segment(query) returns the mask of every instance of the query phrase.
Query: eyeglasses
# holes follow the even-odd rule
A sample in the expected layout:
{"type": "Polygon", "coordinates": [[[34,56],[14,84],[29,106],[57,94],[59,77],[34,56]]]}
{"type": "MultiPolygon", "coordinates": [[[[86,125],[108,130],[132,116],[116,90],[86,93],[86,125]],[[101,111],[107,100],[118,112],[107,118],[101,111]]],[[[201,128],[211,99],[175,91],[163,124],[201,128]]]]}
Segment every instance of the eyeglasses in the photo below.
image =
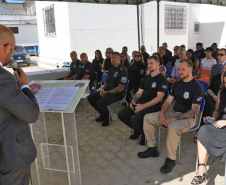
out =
{"type": "Polygon", "coordinates": [[[225,55],[226,54],[218,53],[217,56],[221,56],[221,57],[225,55]]]}
{"type": "Polygon", "coordinates": [[[108,53],[112,53],[110,52],[105,52],[108,53]]]}
{"type": "Polygon", "coordinates": [[[141,57],[141,55],[134,55],[134,57],[141,57]]]}
{"type": "Polygon", "coordinates": [[[120,57],[125,58],[127,56],[122,56],[120,57]]]}

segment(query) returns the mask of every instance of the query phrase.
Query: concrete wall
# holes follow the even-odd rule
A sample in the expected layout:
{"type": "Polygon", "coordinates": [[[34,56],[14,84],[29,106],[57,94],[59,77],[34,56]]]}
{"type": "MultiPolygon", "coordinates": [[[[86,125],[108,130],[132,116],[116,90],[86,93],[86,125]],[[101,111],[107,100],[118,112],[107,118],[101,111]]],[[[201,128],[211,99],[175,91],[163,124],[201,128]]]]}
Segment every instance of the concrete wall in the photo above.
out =
{"type": "Polygon", "coordinates": [[[0,3],[0,14],[15,15],[24,15],[28,14],[26,13],[26,9],[24,9],[23,4],[16,4],[4,3],[0,3]]]}
{"type": "Polygon", "coordinates": [[[86,52],[90,58],[93,58],[96,49],[100,49],[102,52],[104,54],[107,47],[112,47],[116,51],[121,52],[123,46],[128,46],[128,52],[131,53],[134,49],[138,49],[137,28],[136,6],[126,5],[107,5],[89,4],[73,3],[69,3],[69,17],[70,27],[71,49],[75,50],[79,53],[86,52]]]}
{"type": "MultiPolygon", "coordinates": [[[[144,19],[143,26],[145,31],[144,32],[144,44],[147,48],[147,52],[152,53],[157,51],[157,3],[155,2],[151,2],[146,4],[142,5],[144,7],[143,9],[144,19]]],[[[163,42],[167,42],[169,47],[168,49],[172,50],[175,45],[179,45],[183,44],[188,45],[188,33],[187,29],[184,31],[165,31],[164,28],[164,15],[165,5],[183,6],[186,7],[187,11],[187,21],[189,16],[188,8],[188,4],[183,3],[183,4],[179,3],[161,2],[160,3],[160,27],[160,36],[159,45],[161,46],[163,42]]],[[[187,27],[188,29],[188,24],[187,27]]]]}
{"type": "Polygon", "coordinates": [[[60,63],[64,61],[69,61],[70,59],[71,44],[70,37],[69,23],[68,10],[68,3],[64,2],[54,2],[55,16],[56,36],[52,37],[47,37],[45,36],[43,19],[43,14],[42,9],[54,3],[52,2],[36,2],[36,8],[37,20],[38,30],[39,42],[40,60],[56,63],[58,62],[60,63]]]}
{"type": "MultiPolygon", "coordinates": [[[[36,2],[36,6],[38,21],[38,27],[40,47],[40,56],[50,58],[52,58],[54,63],[56,63],[57,59],[64,61],[70,60],[69,54],[71,50],[76,50],[78,54],[85,52],[88,54],[90,60],[93,60],[95,49],[100,49],[104,55],[106,47],[111,47],[115,50],[120,52],[124,45],[128,46],[130,55],[133,50],[138,50],[137,27],[137,23],[136,6],[126,5],[108,5],[94,4],[76,3],[54,2],[36,2]],[[45,6],[55,3],[55,12],[56,30],[57,36],[49,38],[44,36],[44,30],[42,10],[45,6]]],[[[205,46],[208,46],[214,42],[217,42],[221,46],[225,46],[225,41],[226,37],[225,30],[225,26],[226,8],[208,5],[165,2],[160,2],[160,46],[163,42],[167,42],[170,50],[172,51],[174,46],[177,45],[185,44],[187,48],[191,48],[194,49],[197,42],[203,42],[205,46]],[[183,6],[186,7],[187,13],[187,28],[183,31],[171,31],[171,32],[164,30],[164,15],[165,5],[183,6]],[[200,22],[200,33],[194,33],[194,22],[200,22]]],[[[143,35],[141,36],[143,43],[147,48],[147,52],[152,53],[157,51],[157,6],[156,2],[151,2],[141,6],[141,13],[143,18],[142,23],[142,27],[143,35]]]]}
{"type": "Polygon", "coordinates": [[[204,47],[208,47],[214,42],[216,42],[219,46],[220,47],[225,47],[226,43],[226,30],[225,25],[226,11],[226,7],[223,7],[211,5],[199,5],[191,4],[190,7],[190,17],[189,42],[189,46],[193,48],[194,48],[196,43],[201,41],[204,45],[204,47]],[[194,22],[199,22],[200,24],[200,32],[195,34],[194,33],[194,22]]]}

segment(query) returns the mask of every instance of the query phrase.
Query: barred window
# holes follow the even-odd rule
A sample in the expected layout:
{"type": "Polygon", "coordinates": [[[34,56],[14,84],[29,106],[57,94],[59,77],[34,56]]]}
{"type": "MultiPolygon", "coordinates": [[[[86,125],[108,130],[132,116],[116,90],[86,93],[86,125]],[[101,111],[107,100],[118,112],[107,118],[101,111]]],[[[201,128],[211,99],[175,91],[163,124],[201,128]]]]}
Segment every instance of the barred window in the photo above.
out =
{"type": "Polygon", "coordinates": [[[165,5],[165,30],[186,30],[187,20],[186,21],[187,17],[186,7],[184,6],[175,6],[165,5]]]}
{"type": "Polygon", "coordinates": [[[44,26],[45,36],[49,37],[56,36],[55,20],[54,7],[54,5],[50,5],[50,6],[43,8],[44,26]]]}
{"type": "Polygon", "coordinates": [[[195,33],[199,33],[200,25],[198,22],[195,22],[194,25],[194,31],[195,33]]]}
{"type": "Polygon", "coordinates": [[[10,30],[11,28],[11,30],[14,34],[18,34],[19,32],[19,31],[18,27],[8,27],[10,30]]]}
{"type": "Polygon", "coordinates": [[[27,9],[27,15],[32,16],[36,16],[36,6],[35,5],[27,9]]]}

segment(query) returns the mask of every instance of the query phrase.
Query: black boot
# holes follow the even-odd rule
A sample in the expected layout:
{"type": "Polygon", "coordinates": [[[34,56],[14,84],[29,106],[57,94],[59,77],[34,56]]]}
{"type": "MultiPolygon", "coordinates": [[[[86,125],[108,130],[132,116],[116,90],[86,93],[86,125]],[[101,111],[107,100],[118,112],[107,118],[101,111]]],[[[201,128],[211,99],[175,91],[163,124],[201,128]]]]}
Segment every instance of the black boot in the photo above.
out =
{"type": "Polygon", "coordinates": [[[109,118],[106,118],[102,123],[102,127],[106,127],[110,125],[109,118]]]}
{"type": "Polygon", "coordinates": [[[102,122],[106,119],[101,115],[99,117],[94,120],[97,122],[102,122]]]}
{"type": "Polygon", "coordinates": [[[147,150],[143,152],[139,152],[138,155],[138,157],[142,158],[157,157],[159,156],[159,151],[158,153],[157,147],[150,147],[148,148],[147,149],[147,150]]]}
{"type": "Polygon", "coordinates": [[[145,136],[146,135],[142,134],[141,139],[139,143],[140,145],[145,146],[145,136]]]}
{"type": "Polygon", "coordinates": [[[176,165],[175,160],[172,160],[168,158],[166,158],[165,163],[160,170],[162,173],[167,173],[171,172],[174,166],[176,165]]]}
{"type": "Polygon", "coordinates": [[[138,138],[140,134],[135,130],[134,131],[134,132],[130,137],[131,140],[134,140],[138,138]]]}

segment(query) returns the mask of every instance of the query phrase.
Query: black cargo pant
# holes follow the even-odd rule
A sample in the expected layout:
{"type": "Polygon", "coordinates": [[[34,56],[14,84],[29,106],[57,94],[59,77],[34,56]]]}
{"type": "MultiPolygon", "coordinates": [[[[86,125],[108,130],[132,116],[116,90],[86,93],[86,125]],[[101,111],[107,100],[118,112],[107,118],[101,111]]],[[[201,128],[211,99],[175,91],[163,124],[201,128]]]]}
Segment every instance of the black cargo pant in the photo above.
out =
{"type": "Polygon", "coordinates": [[[118,117],[119,119],[128,126],[133,129],[140,134],[144,134],[143,129],[143,119],[145,115],[151,113],[160,111],[161,107],[158,105],[155,106],[149,107],[142,110],[135,114],[132,109],[128,106],[123,109],[120,112],[119,110],[118,117]]]}
{"type": "Polygon", "coordinates": [[[0,185],[29,185],[30,177],[30,165],[26,165],[24,166],[20,169],[19,170],[11,171],[7,173],[1,173],[0,171],[0,185]]]}
{"type": "Polygon", "coordinates": [[[88,100],[91,105],[92,106],[98,111],[103,118],[108,118],[109,116],[109,111],[107,107],[109,105],[118,101],[122,100],[122,97],[120,95],[114,94],[108,94],[103,97],[102,98],[99,94],[99,90],[98,92],[92,94],[88,96],[88,100]]]}

